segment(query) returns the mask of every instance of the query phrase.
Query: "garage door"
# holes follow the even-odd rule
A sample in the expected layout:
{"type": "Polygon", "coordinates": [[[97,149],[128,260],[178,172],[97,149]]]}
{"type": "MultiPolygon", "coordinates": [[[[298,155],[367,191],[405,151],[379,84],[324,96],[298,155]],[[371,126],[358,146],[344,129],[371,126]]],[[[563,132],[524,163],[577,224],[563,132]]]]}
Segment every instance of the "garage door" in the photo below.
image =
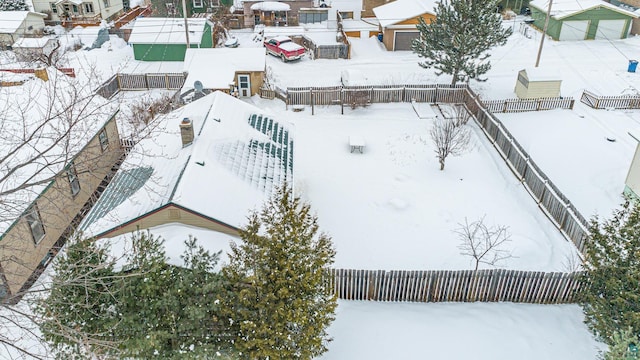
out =
{"type": "Polygon", "coordinates": [[[562,24],[559,40],[585,40],[587,31],[589,24],[588,19],[583,21],[564,21],[562,24]]]}
{"type": "Polygon", "coordinates": [[[623,19],[621,20],[601,20],[598,22],[598,26],[596,34],[595,39],[617,39],[624,38],[623,30],[627,21],[623,19]]]}
{"type": "Polygon", "coordinates": [[[419,32],[415,31],[402,31],[400,32],[396,31],[395,34],[394,51],[403,50],[411,50],[411,46],[412,40],[419,38],[419,32]]]}

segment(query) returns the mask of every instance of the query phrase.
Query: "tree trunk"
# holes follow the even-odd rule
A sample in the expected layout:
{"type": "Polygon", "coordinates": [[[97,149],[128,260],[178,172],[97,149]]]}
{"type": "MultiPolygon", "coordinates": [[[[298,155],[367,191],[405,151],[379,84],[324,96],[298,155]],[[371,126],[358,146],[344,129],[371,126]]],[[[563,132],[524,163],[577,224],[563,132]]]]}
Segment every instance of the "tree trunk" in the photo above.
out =
{"type": "Polygon", "coordinates": [[[445,162],[444,160],[441,160],[439,161],[440,165],[440,169],[441,171],[444,170],[445,162]]]}

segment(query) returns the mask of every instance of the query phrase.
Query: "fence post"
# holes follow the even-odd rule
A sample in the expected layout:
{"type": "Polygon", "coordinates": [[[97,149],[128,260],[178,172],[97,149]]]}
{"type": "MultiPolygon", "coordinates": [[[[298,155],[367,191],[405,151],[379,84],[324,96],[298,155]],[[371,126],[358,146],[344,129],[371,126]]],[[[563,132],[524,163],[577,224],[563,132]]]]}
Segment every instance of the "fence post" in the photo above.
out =
{"type": "Polygon", "coordinates": [[[165,85],[167,89],[170,89],[169,79],[169,75],[167,74],[165,74],[165,85]]]}
{"type": "Polygon", "coordinates": [[[310,91],[310,100],[312,112],[312,115],[314,115],[314,99],[313,88],[311,88],[310,91]]]}

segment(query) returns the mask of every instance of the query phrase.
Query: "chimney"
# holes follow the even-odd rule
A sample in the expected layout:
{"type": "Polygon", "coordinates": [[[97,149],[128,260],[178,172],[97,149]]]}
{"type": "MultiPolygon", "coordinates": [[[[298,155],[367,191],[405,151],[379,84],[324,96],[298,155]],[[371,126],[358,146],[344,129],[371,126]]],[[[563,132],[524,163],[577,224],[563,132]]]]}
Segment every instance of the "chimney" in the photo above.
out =
{"type": "Polygon", "coordinates": [[[47,70],[46,68],[42,68],[38,69],[35,69],[34,71],[34,75],[38,78],[39,78],[45,82],[49,80],[47,70]]]}
{"type": "Polygon", "coordinates": [[[188,118],[183,118],[183,119],[180,124],[181,136],[183,147],[185,147],[189,145],[193,142],[194,138],[194,134],[193,125],[192,121],[188,118]]]}

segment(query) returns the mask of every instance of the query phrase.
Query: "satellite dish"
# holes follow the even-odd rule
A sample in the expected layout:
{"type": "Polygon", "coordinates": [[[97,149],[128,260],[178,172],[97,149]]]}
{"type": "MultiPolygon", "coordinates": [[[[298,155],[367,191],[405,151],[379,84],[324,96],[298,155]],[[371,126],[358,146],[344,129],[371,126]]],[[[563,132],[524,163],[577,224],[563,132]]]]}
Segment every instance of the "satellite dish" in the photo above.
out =
{"type": "Polygon", "coordinates": [[[198,92],[203,92],[203,85],[201,81],[197,80],[194,83],[194,89],[198,92]]]}

